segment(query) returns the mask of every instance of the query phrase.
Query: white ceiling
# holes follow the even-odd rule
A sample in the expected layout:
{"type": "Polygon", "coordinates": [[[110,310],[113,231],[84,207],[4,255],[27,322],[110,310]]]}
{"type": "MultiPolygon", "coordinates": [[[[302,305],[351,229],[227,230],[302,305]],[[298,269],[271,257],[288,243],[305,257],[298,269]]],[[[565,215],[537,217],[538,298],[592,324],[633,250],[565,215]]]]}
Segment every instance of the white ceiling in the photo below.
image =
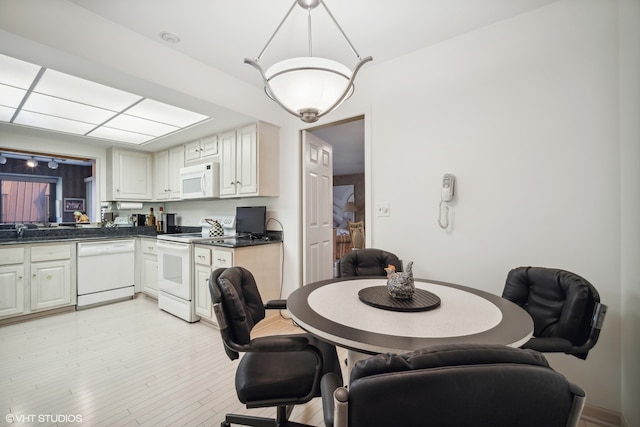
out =
{"type": "MultiPolygon", "coordinates": [[[[261,80],[256,70],[243,62],[245,57],[255,59],[292,4],[292,0],[55,0],[58,5],[75,5],[91,13],[84,13],[82,31],[94,32],[90,17],[95,17],[95,23],[104,24],[105,20],[155,42],[161,49],[172,49],[256,87],[261,87],[261,80]],[[162,32],[173,33],[180,37],[180,43],[168,43],[159,37],[162,32]]],[[[332,13],[362,57],[372,56],[374,61],[364,66],[360,73],[365,73],[367,68],[460,35],[533,10],[559,0],[324,0],[332,13]]],[[[291,16],[282,28],[261,61],[264,68],[280,60],[293,56],[306,56],[308,47],[306,11],[296,6],[291,16]]],[[[322,8],[318,7],[312,14],[314,55],[329,57],[353,67],[357,60],[322,8]]],[[[19,29],[43,23],[42,16],[32,22],[29,13],[50,0],[1,0],[0,5],[0,30],[20,33],[19,29]]],[[[219,118],[215,125],[232,127],[247,121],[248,117],[213,105],[203,105],[199,112],[219,118]]],[[[164,91],[153,82],[142,82],[145,86],[145,96],[166,101],[170,91],[154,96],[153,91],[164,91]]],[[[192,129],[177,137],[198,137],[198,129],[192,129]]],[[[159,146],[177,142],[175,135],[155,144],[159,146]]],[[[68,43],[76,43],[83,38],[83,34],[73,34],[68,43]]],[[[64,42],[52,48],[65,52],[64,42]]],[[[331,142],[330,131],[324,131],[324,138],[331,142]]],[[[363,147],[363,136],[359,135],[357,144],[363,147]]],[[[83,78],[90,78],[86,70],[92,67],[85,67],[83,78]]],[[[87,58],[80,58],[80,64],[85,65],[87,58]]],[[[207,130],[202,124],[200,135],[207,130]]],[[[119,48],[128,49],[125,42],[119,48]]],[[[175,78],[185,78],[178,73],[175,78]]],[[[179,105],[185,109],[193,106],[179,105]]],[[[120,87],[127,91],[131,87],[120,87]]]]}
{"type": "MultiPolygon", "coordinates": [[[[292,0],[189,0],[185,1],[165,0],[68,0],[73,3],[144,36],[162,43],[160,35],[163,31],[177,34],[182,41],[168,46],[226,73],[257,86],[261,86],[259,75],[252,67],[243,63],[244,58],[256,58],[292,4],[292,0]]],[[[551,3],[556,0],[325,0],[327,5],[361,56],[373,56],[375,62],[383,62],[551,3]]],[[[308,48],[307,35],[307,12],[297,6],[261,60],[265,66],[292,56],[306,56],[308,48]]],[[[328,57],[353,66],[357,61],[322,7],[318,7],[312,13],[314,55],[328,57]]]]}

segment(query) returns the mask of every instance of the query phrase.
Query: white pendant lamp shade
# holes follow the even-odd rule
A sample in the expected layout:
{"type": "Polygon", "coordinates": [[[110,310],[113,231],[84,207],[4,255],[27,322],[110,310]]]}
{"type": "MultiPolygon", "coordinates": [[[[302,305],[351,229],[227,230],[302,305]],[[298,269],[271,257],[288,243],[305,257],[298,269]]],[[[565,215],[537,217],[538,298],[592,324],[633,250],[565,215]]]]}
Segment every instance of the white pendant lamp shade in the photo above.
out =
{"type": "Polygon", "coordinates": [[[332,108],[337,100],[339,104],[353,94],[353,87],[350,83],[352,73],[349,68],[335,61],[316,57],[300,57],[285,60],[277,63],[270,67],[265,73],[268,84],[265,88],[268,95],[273,99],[277,99],[287,109],[302,115],[308,112],[321,114],[332,108]]]}
{"type": "Polygon", "coordinates": [[[335,19],[322,0],[294,0],[293,4],[276,30],[256,59],[245,59],[245,63],[251,65],[260,72],[267,95],[287,111],[308,123],[314,122],[337,107],[354,93],[353,82],[358,71],[366,63],[372,60],[372,57],[361,58],[335,19]],[[265,71],[259,64],[261,58],[296,5],[298,5],[308,11],[309,56],[287,59],[274,64],[265,71]],[[328,59],[313,56],[311,38],[311,10],[317,7],[321,4],[340,32],[358,60],[353,70],[338,62],[328,59]]]}

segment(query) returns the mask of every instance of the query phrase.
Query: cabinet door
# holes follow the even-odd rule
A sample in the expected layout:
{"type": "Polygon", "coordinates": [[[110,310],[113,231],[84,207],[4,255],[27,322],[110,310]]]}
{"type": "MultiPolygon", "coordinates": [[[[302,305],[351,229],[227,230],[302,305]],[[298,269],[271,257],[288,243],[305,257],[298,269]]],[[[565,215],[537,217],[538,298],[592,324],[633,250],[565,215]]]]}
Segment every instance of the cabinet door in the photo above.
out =
{"type": "Polygon", "coordinates": [[[187,162],[197,160],[199,159],[201,154],[200,151],[200,141],[198,140],[199,141],[195,141],[185,144],[185,161],[187,162]]]}
{"type": "Polygon", "coordinates": [[[114,154],[115,158],[114,163],[115,192],[114,197],[117,199],[148,200],[152,200],[152,158],[150,154],[141,152],[115,150],[114,154]]]}
{"type": "Polygon", "coordinates": [[[220,196],[231,196],[236,194],[236,134],[234,130],[220,135],[219,142],[221,151],[220,170],[220,196]]]}
{"type": "Polygon", "coordinates": [[[147,294],[156,297],[158,296],[157,285],[158,268],[157,255],[153,255],[145,253],[142,260],[142,279],[143,291],[147,294]]]}
{"type": "Polygon", "coordinates": [[[170,193],[170,199],[180,199],[181,195],[180,176],[180,169],[185,166],[185,150],[183,146],[170,149],[169,156],[168,177],[168,181],[170,193]]]}
{"type": "Polygon", "coordinates": [[[214,156],[218,154],[218,135],[214,135],[204,138],[200,142],[201,158],[208,158],[214,156]]]}
{"type": "Polygon", "coordinates": [[[0,317],[15,315],[20,314],[24,312],[24,268],[22,265],[4,266],[0,267],[0,317]]]}
{"type": "Polygon", "coordinates": [[[196,305],[195,310],[197,314],[217,324],[215,317],[213,315],[211,299],[208,284],[209,278],[212,270],[210,266],[200,265],[195,265],[195,279],[196,293],[195,297],[196,305]]]}
{"type": "Polygon", "coordinates": [[[63,261],[39,262],[31,264],[31,270],[32,274],[31,283],[31,310],[38,310],[59,307],[71,304],[71,284],[70,261],[67,260],[63,261]]]}
{"type": "Polygon", "coordinates": [[[154,157],[154,198],[157,200],[164,200],[169,198],[170,191],[169,174],[169,151],[163,151],[155,154],[154,157]]]}
{"type": "MultiPolygon", "coordinates": [[[[257,162],[258,158],[257,133],[257,126],[254,124],[241,128],[238,132],[236,139],[236,177],[237,184],[236,191],[238,195],[255,195],[258,191],[258,166],[257,162]]],[[[270,167],[270,165],[263,165],[263,167],[270,167]]]]}

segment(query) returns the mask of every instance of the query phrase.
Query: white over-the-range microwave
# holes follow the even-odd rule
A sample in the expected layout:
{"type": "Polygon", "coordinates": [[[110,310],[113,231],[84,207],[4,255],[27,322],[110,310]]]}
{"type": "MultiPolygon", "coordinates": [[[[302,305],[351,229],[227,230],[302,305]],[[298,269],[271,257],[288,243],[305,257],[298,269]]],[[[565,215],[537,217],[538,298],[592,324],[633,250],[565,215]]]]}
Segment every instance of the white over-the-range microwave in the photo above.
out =
{"type": "Polygon", "coordinates": [[[215,162],[211,162],[180,168],[180,179],[181,199],[215,198],[220,196],[220,176],[219,163],[215,162]]]}

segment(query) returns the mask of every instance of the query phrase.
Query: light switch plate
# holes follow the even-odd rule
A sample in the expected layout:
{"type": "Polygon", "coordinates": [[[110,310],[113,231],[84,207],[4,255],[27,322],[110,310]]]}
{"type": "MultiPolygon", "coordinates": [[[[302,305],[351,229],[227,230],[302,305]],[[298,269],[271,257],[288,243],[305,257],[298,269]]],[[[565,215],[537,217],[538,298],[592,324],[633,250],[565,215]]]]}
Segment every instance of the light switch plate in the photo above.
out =
{"type": "Polygon", "coordinates": [[[386,217],[390,216],[390,203],[388,202],[381,202],[376,205],[376,216],[381,217],[386,217]]]}

